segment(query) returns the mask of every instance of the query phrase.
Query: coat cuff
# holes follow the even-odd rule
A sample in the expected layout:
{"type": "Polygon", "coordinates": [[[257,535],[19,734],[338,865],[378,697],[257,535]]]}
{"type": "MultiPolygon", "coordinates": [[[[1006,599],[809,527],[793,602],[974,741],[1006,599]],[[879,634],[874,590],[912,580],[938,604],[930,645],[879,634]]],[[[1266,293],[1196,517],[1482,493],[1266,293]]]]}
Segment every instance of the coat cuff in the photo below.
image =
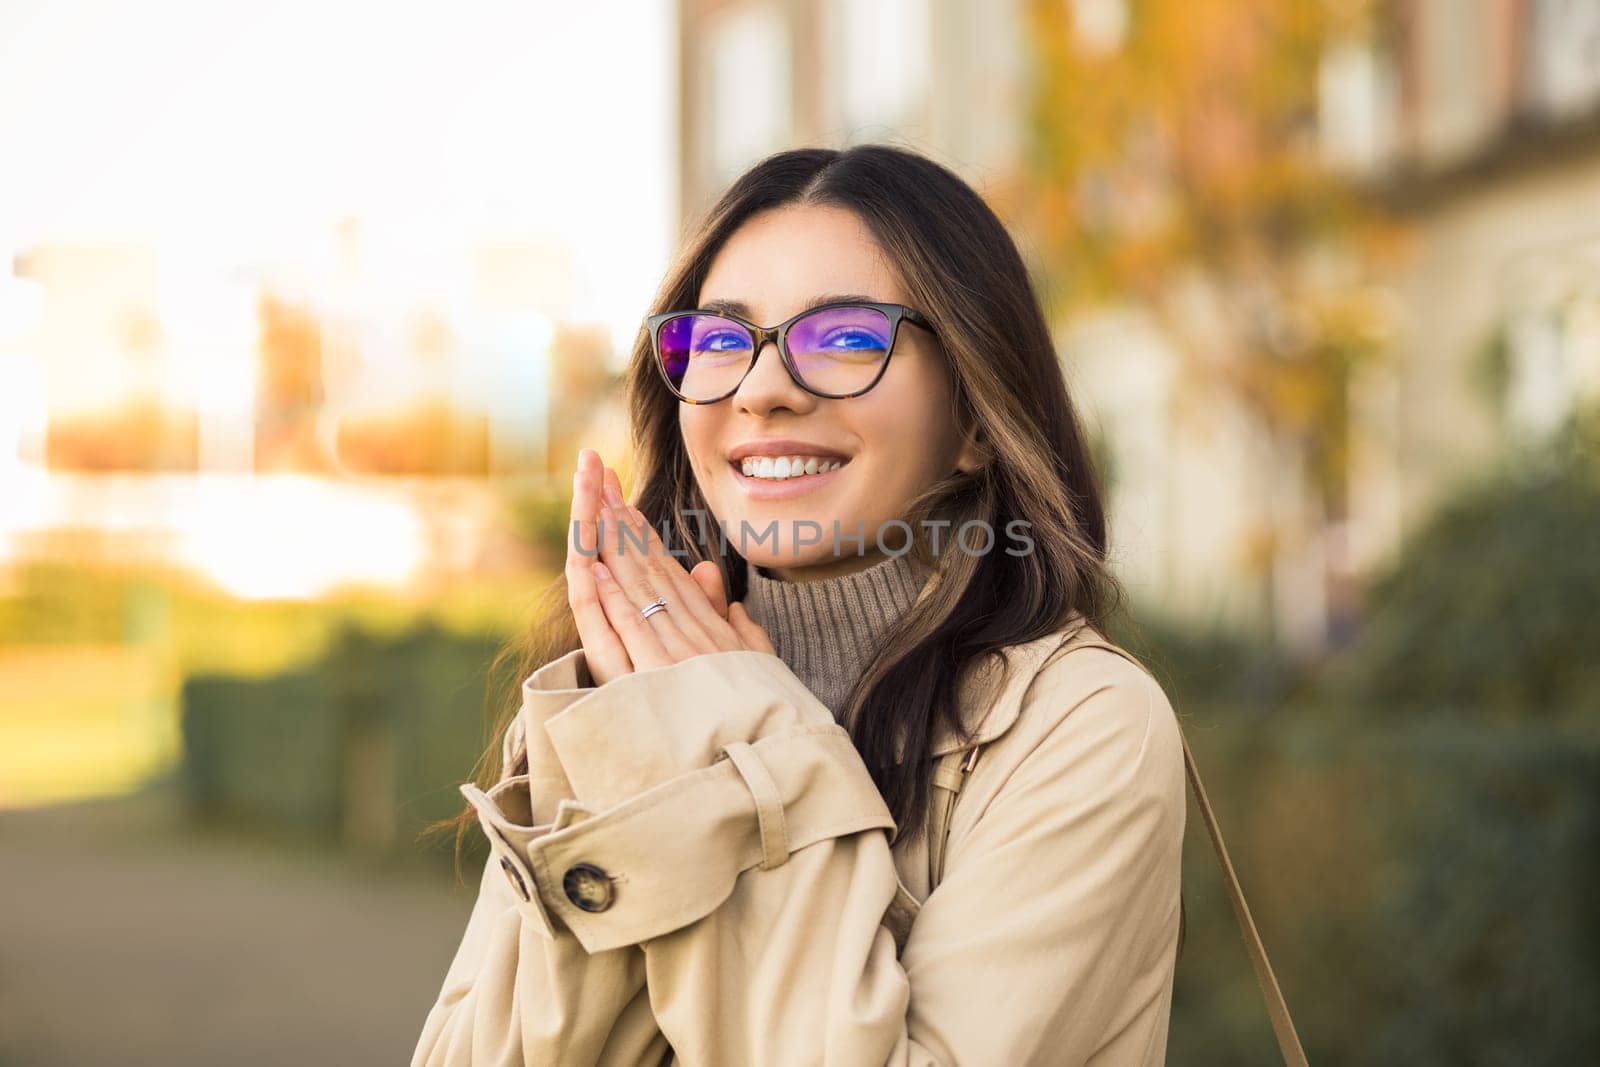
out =
{"type": "Polygon", "coordinates": [[[532,673],[524,682],[524,693],[547,693],[574,699],[585,690],[595,688],[595,683],[587,665],[585,651],[579,648],[554,659],[532,673]]]}
{"type": "Polygon", "coordinates": [[[565,925],[590,953],[643,942],[705,917],[730,895],[741,871],[781,865],[792,852],[822,840],[896,825],[847,731],[777,656],[748,649],[699,655],[675,664],[618,677],[597,688],[575,685],[588,674],[579,650],[540,669],[524,684],[526,726],[542,725],[547,745],[532,737],[530,774],[504,779],[487,794],[468,783],[459,788],[472,804],[520,902],[519,908],[547,938],[565,925]],[[567,875],[582,863],[603,871],[611,898],[600,911],[584,910],[567,892],[567,875]],[[571,788],[552,804],[548,787],[570,781],[571,788]]]}
{"type": "Polygon", "coordinates": [[[832,714],[777,655],[753,649],[701,654],[671,665],[620,676],[595,689],[563,692],[569,699],[563,709],[543,722],[546,735],[578,802],[601,811],[683,774],[709,766],[726,745],[808,727],[837,725],[832,714]]]}
{"type": "Polygon", "coordinates": [[[492,863],[500,867],[521,911],[544,935],[553,937],[556,929],[533,890],[535,883],[528,848],[533,841],[592,814],[573,799],[571,787],[543,732],[543,723],[594,688],[583,650],[579,648],[544,665],[523,680],[521,707],[502,735],[501,779],[486,792],[470,782],[457,787],[475,811],[492,852],[492,863]],[[510,771],[524,751],[527,757],[527,772],[513,776],[510,771]]]}
{"type": "Polygon", "coordinates": [[[532,841],[550,832],[551,825],[532,825],[527,775],[505,778],[486,793],[472,783],[463,783],[457,788],[477,813],[480,825],[489,843],[491,864],[500,867],[516,898],[518,911],[548,939],[555,939],[557,930],[534,890],[534,877],[528,849],[532,841]]]}
{"type": "Polygon", "coordinates": [[[521,707],[502,735],[502,779],[491,794],[480,794],[472,802],[481,809],[491,796],[511,821],[525,828],[553,823],[558,829],[570,815],[572,789],[543,732],[543,723],[595,688],[582,648],[559,657],[536,670],[521,682],[521,707]],[[525,751],[527,756],[527,770],[521,787],[503,788],[513,766],[525,751]]]}
{"type": "Polygon", "coordinates": [[[846,730],[831,721],[750,742],[730,742],[727,758],[669,780],[629,800],[530,841],[526,847],[545,921],[557,918],[592,953],[658,938],[712,913],[732,892],[739,874],[756,866],[779,866],[793,852],[822,840],[876,829],[895,830],[894,820],[846,730]],[[586,910],[567,894],[567,876],[582,863],[599,870],[610,886],[609,901],[598,911],[586,910]]]}

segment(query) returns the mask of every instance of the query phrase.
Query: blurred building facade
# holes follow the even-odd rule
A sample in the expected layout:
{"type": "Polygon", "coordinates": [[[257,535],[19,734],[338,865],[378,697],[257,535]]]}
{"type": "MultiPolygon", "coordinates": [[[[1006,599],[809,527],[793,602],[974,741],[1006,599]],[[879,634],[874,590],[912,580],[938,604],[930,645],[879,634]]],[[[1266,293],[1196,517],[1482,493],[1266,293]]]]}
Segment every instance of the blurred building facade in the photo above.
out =
{"type": "Polygon", "coordinates": [[[1400,359],[1386,388],[1401,416],[1393,421],[1390,442],[1402,527],[1411,528],[1452,487],[1517,445],[1549,433],[1577,407],[1600,400],[1600,5],[1562,0],[1484,0],[1463,4],[1432,0],[1395,0],[1386,6],[1381,35],[1327,58],[1323,72],[1325,145],[1329,159],[1366,184],[1409,224],[1415,247],[1394,282],[1403,309],[1400,359]]]}
{"type": "Polygon", "coordinates": [[[740,170],[764,154],[801,142],[837,145],[902,138],[937,149],[943,161],[975,182],[1013,162],[1021,149],[1024,126],[1022,25],[1020,0],[980,3],[973,0],[681,0],[678,6],[681,217],[693,219],[740,170]]]}
{"type": "Polygon", "coordinates": [[[198,414],[164,332],[157,255],[152,247],[125,243],[42,245],[18,254],[11,265],[14,276],[38,285],[43,297],[31,344],[44,386],[43,400],[50,415],[42,439],[28,442],[38,462],[83,469],[194,469],[200,454],[198,414]]]}
{"type": "Polygon", "coordinates": [[[611,327],[579,318],[579,272],[565,242],[531,236],[425,245],[348,218],[299,244],[295,261],[218,263],[171,248],[126,241],[42,243],[19,251],[9,265],[0,382],[9,383],[0,413],[0,489],[0,564],[65,555],[81,565],[173,564],[197,571],[238,595],[314,597],[347,582],[399,587],[447,575],[527,566],[527,550],[515,546],[502,495],[564,479],[580,443],[604,445],[614,457],[625,448],[611,375],[611,327]],[[22,315],[17,293],[35,297],[22,315]]]}

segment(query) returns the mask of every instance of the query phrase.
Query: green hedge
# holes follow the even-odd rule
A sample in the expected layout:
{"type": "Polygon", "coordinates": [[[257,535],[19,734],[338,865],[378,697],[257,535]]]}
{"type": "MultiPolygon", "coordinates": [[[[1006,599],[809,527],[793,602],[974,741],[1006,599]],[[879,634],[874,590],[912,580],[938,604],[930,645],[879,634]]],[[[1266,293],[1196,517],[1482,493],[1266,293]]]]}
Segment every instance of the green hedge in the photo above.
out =
{"type": "Polygon", "coordinates": [[[266,822],[300,827],[318,833],[334,833],[338,828],[341,753],[339,749],[337,714],[321,677],[316,671],[297,671],[264,682],[204,675],[187,680],[183,688],[184,779],[195,807],[208,812],[229,811],[266,822]]]}
{"type": "MultiPolygon", "coordinates": [[[[1553,1065],[1582,1062],[1600,1039],[1600,875],[1600,732],[1586,726],[1498,727],[1463,711],[1412,711],[1379,728],[1352,712],[1302,708],[1247,723],[1222,713],[1186,716],[1186,731],[1310,1059],[1313,1063],[1553,1065]]],[[[1278,1063],[1261,996],[1256,989],[1198,813],[1192,807],[1184,866],[1190,942],[1178,969],[1170,1056],[1173,1064],[1278,1063]]]]}
{"type": "Polygon", "coordinates": [[[1600,584],[1600,408],[1574,417],[1558,434],[1446,502],[1408,542],[1401,559],[1373,582],[1357,640],[1326,666],[1321,689],[1384,715],[1393,706],[1457,705],[1481,717],[1515,721],[1576,713],[1581,718],[1600,718],[1600,584]]]}
{"type": "Polygon", "coordinates": [[[245,820],[397,854],[416,852],[415,833],[430,822],[459,812],[463,801],[456,787],[470,778],[475,764],[489,743],[490,710],[485,707],[486,670],[499,646],[493,637],[467,638],[426,624],[395,638],[381,639],[354,627],[342,631],[327,657],[310,668],[257,681],[203,674],[186,680],[182,695],[185,748],[182,777],[196,812],[204,816],[245,820]]]}

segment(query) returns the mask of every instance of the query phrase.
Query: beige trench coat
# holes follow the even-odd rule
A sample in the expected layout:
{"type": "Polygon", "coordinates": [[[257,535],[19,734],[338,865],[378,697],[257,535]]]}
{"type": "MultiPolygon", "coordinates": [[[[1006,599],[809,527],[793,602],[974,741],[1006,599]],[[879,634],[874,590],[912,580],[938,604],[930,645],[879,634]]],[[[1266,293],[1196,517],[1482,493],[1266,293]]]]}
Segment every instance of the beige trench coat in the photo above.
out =
{"type": "MultiPolygon", "coordinates": [[[[1180,855],[1186,811],[1183,745],[1172,707],[1156,680],[1119,653],[1081,644],[1106,638],[1087,626],[1072,625],[968,671],[961,680],[962,714],[984,744],[954,803],[942,879],[930,895],[926,835],[890,848],[893,820],[844,728],[778,657],[754,650],[711,653],[593,686],[581,649],[548,664],[524,680],[522,708],[502,740],[507,767],[527,744],[530,770],[484,790],[462,784],[491,846],[474,909],[412,1058],[412,1065],[841,1065],[1143,1065],[1164,1063],[1179,924],[1180,855]]],[[[946,734],[932,746],[935,757],[962,747],[946,734]]]]}

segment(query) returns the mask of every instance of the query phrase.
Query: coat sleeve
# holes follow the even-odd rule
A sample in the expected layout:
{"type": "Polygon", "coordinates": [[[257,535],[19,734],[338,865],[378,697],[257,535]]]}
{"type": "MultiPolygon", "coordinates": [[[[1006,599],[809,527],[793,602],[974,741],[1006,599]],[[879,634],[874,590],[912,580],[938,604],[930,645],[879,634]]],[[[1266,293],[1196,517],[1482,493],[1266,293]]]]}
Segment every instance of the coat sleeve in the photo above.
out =
{"type": "MultiPolygon", "coordinates": [[[[476,1067],[567,1063],[660,1064],[668,1047],[653,1020],[644,986],[644,960],[636,945],[590,953],[564,928],[552,922],[532,889],[527,845],[580,815],[550,754],[537,747],[529,751],[529,774],[503,778],[488,794],[469,783],[460,788],[476,811],[490,847],[473,910],[435,1002],[428,1013],[411,1061],[412,1067],[476,1067]]],[[[530,695],[563,678],[575,686],[574,659],[569,656],[538,671],[524,684],[530,695]]],[[[512,723],[504,739],[504,766],[510,766],[524,731],[521,719],[512,723]]],[[[574,687],[566,697],[573,700],[581,691],[574,687]]]]}
{"type": "Polygon", "coordinates": [[[886,918],[900,888],[887,836],[894,823],[846,733],[779,659],[763,652],[712,653],[614,680],[545,725],[578,799],[601,813],[576,827],[572,845],[535,857],[541,890],[591,949],[641,944],[649,999],[656,1022],[682,1061],[698,1064],[838,1065],[1160,1063],[1164,1050],[1175,948],[1184,795],[1181,745],[1174,716],[1158,685],[1131,671],[1062,707],[1048,707],[1051,686],[1023,712],[1056,719],[967,832],[953,840],[944,881],[922,905],[901,952],[886,918]],[[593,861],[614,875],[615,900],[600,913],[563,909],[556,886],[564,866],[593,861]]]}

